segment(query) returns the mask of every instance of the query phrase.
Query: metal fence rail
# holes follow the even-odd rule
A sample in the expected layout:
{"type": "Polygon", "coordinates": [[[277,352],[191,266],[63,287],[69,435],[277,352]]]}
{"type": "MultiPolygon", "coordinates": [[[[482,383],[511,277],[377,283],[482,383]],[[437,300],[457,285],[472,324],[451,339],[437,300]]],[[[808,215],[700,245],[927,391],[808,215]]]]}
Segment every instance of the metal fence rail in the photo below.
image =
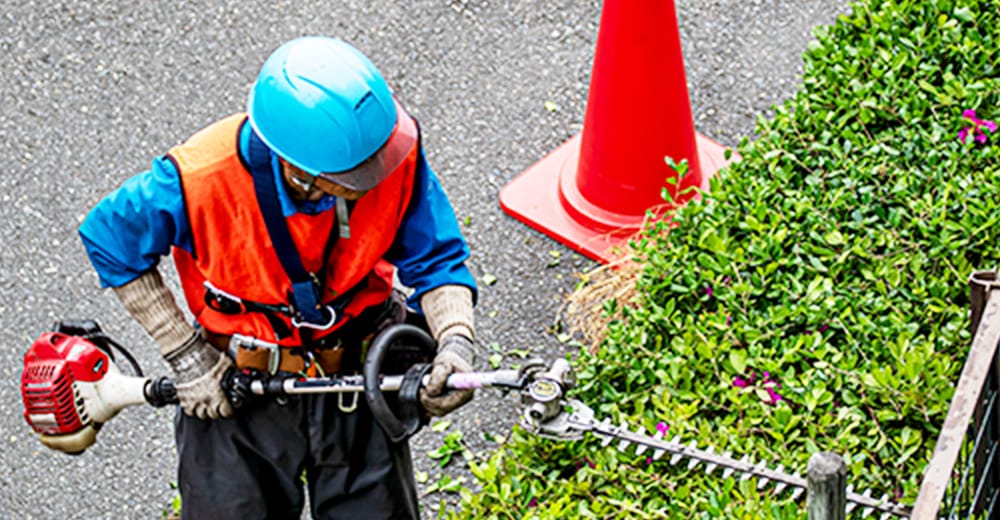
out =
{"type": "Polygon", "coordinates": [[[972,345],[958,384],[912,511],[911,519],[1000,519],[1000,433],[1000,364],[998,358],[1000,339],[1000,280],[996,271],[980,271],[970,277],[971,324],[973,337],[972,345]]]}

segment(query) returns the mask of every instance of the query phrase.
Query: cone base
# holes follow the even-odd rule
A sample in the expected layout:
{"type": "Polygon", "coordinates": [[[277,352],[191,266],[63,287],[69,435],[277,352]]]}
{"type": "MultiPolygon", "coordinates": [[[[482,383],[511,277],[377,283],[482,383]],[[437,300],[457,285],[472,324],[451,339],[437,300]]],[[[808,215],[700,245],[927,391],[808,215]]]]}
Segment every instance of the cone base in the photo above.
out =
{"type": "MultiPolygon", "coordinates": [[[[577,134],[530,167],[503,188],[500,193],[500,204],[504,211],[513,217],[589,258],[606,264],[626,252],[628,240],[640,230],[643,215],[619,216],[618,220],[635,224],[611,229],[589,220],[584,216],[594,209],[573,207],[573,202],[565,197],[560,185],[562,177],[571,178],[575,171],[579,156],[581,135],[577,134]]],[[[739,158],[735,151],[729,160],[725,159],[726,147],[696,132],[696,141],[702,176],[702,189],[707,189],[709,178],[725,165],[739,158]]]]}

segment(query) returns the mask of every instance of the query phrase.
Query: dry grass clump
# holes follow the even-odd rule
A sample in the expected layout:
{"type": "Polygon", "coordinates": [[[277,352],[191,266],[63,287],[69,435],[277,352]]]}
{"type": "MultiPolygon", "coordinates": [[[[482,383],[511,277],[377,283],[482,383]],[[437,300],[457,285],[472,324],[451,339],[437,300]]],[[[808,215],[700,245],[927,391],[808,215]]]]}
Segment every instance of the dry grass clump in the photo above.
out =
{"type": "Polygon", "coordinates": [[[633,306],[636,302],[636,281],[642,268],[641,264],[628,256],[579,275],[582,284],[568,296],[562,311],[563,321],[570,331],[581,335],[592,354],[606,337],[608,323],[617,317],[606,315],[603,311],[604,302],[615,299],[619,306],[633,306]]]}

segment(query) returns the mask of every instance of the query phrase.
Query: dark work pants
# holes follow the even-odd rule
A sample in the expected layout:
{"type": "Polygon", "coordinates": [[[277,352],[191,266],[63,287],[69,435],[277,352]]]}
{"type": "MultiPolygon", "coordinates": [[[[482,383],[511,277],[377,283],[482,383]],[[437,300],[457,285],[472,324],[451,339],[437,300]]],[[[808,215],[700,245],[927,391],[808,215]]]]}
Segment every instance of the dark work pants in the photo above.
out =
{"type": "MultiPolygon", "coordinates": [[[[175,422],[179,461],[179,480],[183,520],[268,519],[299,519],[304,505],[302,476],[304,471],[313,519],[411,519],[406,506],[408,500],[416,503],[415,488],[408,446],[404,443],[391,449],[389,440],[374,420],[362,395],[358,395],[357,409],[349,414],[338,409],[338,396],[334,394],[289,397],[284,405],[268,398],[239,410],[231,418],[207,421],[187,416],[178,408],[175,422]]],[[[344,398],[348,405],[354,396],[348,393],[344,398]]]]}

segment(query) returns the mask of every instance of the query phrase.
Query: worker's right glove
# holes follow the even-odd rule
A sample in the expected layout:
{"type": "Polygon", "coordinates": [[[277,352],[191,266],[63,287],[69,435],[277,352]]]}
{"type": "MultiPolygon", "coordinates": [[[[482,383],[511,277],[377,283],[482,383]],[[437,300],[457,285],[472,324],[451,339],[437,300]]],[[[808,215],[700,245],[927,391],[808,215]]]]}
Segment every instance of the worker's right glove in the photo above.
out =
{"type": "Polygon", "coordinates": [[[214,419],[232,415],[232,409],[221,387],[221,381],[225,371],[233,365],[231,360],[214,347],[206,343],[202,337],[185,319],[172,294],[163,281],[158,271],[155,267],[128,283],[113,290],[129,313],[156,342],[163,356],[173,369],[176,375],[175,385],[182,410],[188,415],[204,419],[214,419]]]}
{"type": "Polygon", "coordinates": [[[234,366],[231,359],[212,346],[207,344],[199,333],[195,332],[183,346],[165,356],[165,360],[169,363],[175,374],[175,385],[179,402],[185,414],[203,419],[214,419],[231,416],[233,412],[230,402],[222,389],[221,382],[227,371],[234,366]]]}

